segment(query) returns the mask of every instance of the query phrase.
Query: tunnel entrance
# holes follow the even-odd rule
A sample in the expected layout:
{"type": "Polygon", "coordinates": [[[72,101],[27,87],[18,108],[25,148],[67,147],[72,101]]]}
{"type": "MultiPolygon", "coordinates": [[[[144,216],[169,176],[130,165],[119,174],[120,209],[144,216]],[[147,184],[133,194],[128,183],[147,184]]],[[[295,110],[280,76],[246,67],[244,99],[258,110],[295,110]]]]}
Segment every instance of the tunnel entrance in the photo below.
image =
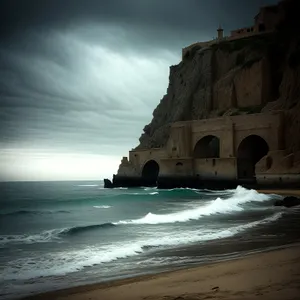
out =
{"type": "Polygon", "coordinates": [[[255,135],[251,135],[243,139],[238,148],[237,161],[237,170],[239,179],[255,179],[255,166],[257,162],[261,160],[264,156],[266,156],[269,151],[269,147],[267,143],[264,139],[259,136],[255,135]]]}
{"type": "Polygon", "coordinates": [[[159,172],[159,166],[157,162],[153,160],[149,160],[144,166],[142,172],[142,176],[143,180],[145,180],[148,186],[149,185],[156,186],[159,172]]]}
{"type": "Polygon", "coordinates": [[[211,135],[207,136],[206,136],[199,140],[195,146],[194,151],[194,158],[219,158],[220,156],[220,141],[218,137],[211,135]]]}

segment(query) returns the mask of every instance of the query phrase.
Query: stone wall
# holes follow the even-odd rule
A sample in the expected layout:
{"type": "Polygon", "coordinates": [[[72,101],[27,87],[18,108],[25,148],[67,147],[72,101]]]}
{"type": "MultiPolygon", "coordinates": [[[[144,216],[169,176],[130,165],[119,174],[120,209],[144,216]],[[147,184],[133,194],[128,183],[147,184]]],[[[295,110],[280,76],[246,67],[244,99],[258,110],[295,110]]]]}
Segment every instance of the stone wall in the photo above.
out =
{"type": "Polygon", "coordinates": [[[233,37],[243,37],[248,35],[254,32],[255,31],[255,27],[253,26],[249,26],[251,27],[246,27],[237,29],[232,31],[231,32],[230,36],[233,37]]]}
{"type": "Polygon", "coordinates": [[[261,27],[260,29],[260,25],[264,25],[263,26],[263,31],[266,31],[275,30],[280,22],[284,19],[284,10],[282,6],[282,2],[277,5],[273,5],[267,6],[261,8],[259,13],[255,18],[255,25],[254,27],[256,32],[260,32],[262,29],[261,27]]]}
{"type": "Polygon", "coordinates": [[[211,179],[226,180],[236,180],[237,176],[236,162],[236,158],[208,158],[204,159],[196,159],[194,162],[194,171],[196,176],[199,176],[200,179],[211,180],[211,179]]]}
{"type": "Polygon", "coordinates": [[[170,176],[174,177],[179,176],[179,177],[186,176],[193,176],[194,174],[194,163],[192,158],[188,158],[184,159],[185,158],[179,159],[181,158],[165,158],[160,161],[160,176],[170,176]]]}
{"type": "MultiPolygon", "coordinates": [[[[247,137],[253,135],[257,135],[264,139],[268,145],[270,151],[281,151],[284,147],[282,136],[284,133],[284,124],[283,113],[279,111],[275,113],[225,117],[212,119],[193,121],[183,121],[172,124],[169,138],[166,147],[149,149],[137,149],[129,152],[129,161],[124,157],[118,175],[133,174],[137,176],[141,176],[144,165],[151,160],[155,160],[158,164],[160,168],[160,175],[185,176],[199,175],[209,179],[236,179],[237,175],[237,153],[240,143],[247,137]],[[220,142],[220,158],[210,158],[196,159],[194,155],[194,149],[199,140],[208,136],[214,136],[218,138],[220,142]]],[[[278,156],[272,159],[278,161],[278,156]]],[[[261,168],[260,172],[266,171],[261,168]]]]}

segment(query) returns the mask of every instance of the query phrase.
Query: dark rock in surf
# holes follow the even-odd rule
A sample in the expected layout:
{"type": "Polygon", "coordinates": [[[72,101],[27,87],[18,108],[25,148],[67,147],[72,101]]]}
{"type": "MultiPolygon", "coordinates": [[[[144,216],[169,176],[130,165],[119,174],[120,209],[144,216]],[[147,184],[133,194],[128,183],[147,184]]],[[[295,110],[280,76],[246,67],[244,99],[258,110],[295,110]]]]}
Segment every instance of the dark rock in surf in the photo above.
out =
{"type": "Polygon", "coordinates": [[[287,196],[289,197],[285,197],[283,200],[279,200],[275,201],[274,206],[278,206],[291,207],[295,206],[300,205],[300,198],[298,198],[294,196],[287,196]]]}
{"type": "Polygon", "coordinates": [[[104,188],[113,188],[114,187],[112,182],[108,179],[104,179],[104,188]]]}

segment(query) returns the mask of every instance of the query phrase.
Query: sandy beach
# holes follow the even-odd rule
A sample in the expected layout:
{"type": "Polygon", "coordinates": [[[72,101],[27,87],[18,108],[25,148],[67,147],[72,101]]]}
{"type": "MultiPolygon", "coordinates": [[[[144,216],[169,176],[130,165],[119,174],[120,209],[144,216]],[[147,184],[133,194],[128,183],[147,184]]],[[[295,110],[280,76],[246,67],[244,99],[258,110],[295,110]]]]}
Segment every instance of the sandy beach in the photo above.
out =
{"type": "Polygon", "coordinates": [[[111,283],[90,285],[58,291],[32,297],[29,299],[63,299],[86,300],[102,299],[109,300],[122,299],[135,300],[140,299],[149,300],[153,299],[170,300],[222,299],[290,299],[299,299],[300,291],[300,245],[296,244],[284,249],[250,255],[240,259],[210,264],[193,268],[176,271],[150,276],[144,276],[136,278],[117,281],[111,283]]]}

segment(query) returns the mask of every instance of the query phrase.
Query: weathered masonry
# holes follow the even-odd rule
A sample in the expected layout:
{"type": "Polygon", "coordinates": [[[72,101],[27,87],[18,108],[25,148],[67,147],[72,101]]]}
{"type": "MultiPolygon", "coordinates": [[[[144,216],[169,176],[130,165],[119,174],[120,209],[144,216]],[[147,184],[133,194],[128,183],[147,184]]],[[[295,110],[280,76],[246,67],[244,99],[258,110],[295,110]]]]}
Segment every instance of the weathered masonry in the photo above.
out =
{"type": "Polygon", "coordinates": [[[117,176],[126,177],[139,177],[155,184],[160,177],[194,177],[204,180],[226,181],[253,180],[260,184],[286,183],[300,181],[300,168],[293,165],[293,161],[299,161],[299,158],[295,159],[295,154],[288,155],[285,150],[284,125],[284,113],[279,111],[274,113],[233,116],[202,120],[179,122],[173,123],[171,127],[171,133],[165,148],[159,148],[130,151],[129,158],[123,157],[117,176]]]}

